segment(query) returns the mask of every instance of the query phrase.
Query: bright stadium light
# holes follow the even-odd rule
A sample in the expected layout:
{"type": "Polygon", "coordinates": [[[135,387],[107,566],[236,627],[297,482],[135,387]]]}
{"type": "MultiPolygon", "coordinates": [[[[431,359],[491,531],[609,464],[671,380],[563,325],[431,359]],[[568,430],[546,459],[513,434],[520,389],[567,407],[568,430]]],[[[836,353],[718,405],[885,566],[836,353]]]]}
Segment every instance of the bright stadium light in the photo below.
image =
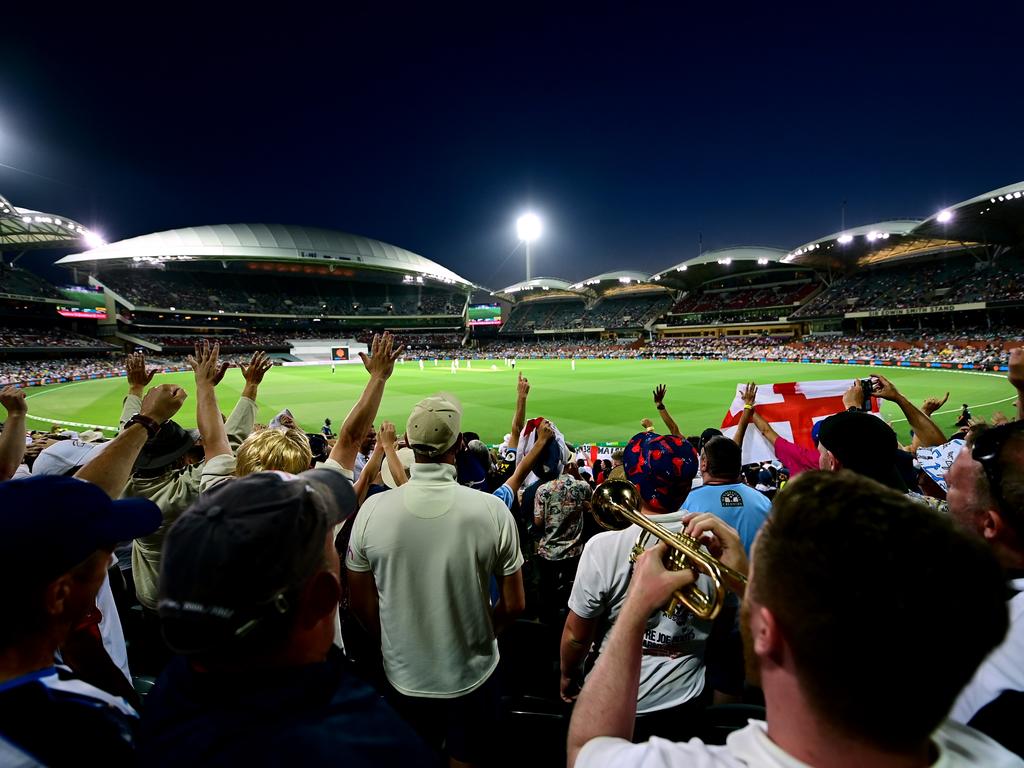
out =
{"type": "Polygon", "coordinates": [[[953,217],[953,212],[947,209],[941,211],[937,214],[936,219],[939,223],[946,223],[950,221],[953,217]]]}
{"type": "Polygon", "coordinates": [[[106,241],[99,234],[90,230],[86,230],[83,236],[83,238],[89,247],[94,248],[104,245],[106,241]]]}
{"type": "Polygon", "coordinates": [[[837,238],[837,242],[844,245],[849,243],[853,241],[853,236],[849,234],[842,234],[837,238]]]}
{"type": "Polygon", "coordinates": [[[542,223],[540,218],[531,211],[522,215],[518,218],[516,223],[518,236],[520,240],[524,242],[526,247],[526,279],[530,281],[531,277],[530,259],[531,251],[531,243],[540,237],[542,230],[542,223]]]}

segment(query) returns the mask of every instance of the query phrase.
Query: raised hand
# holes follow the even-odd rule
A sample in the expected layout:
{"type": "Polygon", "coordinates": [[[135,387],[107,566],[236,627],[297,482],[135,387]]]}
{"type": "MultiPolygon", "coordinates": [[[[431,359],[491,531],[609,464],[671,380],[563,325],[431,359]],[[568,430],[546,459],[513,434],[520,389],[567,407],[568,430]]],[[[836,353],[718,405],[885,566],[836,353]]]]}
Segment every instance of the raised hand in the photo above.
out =
{"type": "Polygon", "coordinates": [[[7,412],[9,417],[20,416],[26,415],[28,410],[24,390],[20,388],[12,386],[6,386],[0,392],[0,405],[3,405],[7,412]]]}
{"type": "Polygon", "coordinates": [[[248,365],[242,364],[238,365],[247,384],[258,385],[261,383],[266,372],[272,368],[273,364],[264,351],[257,351],[252,356],[248,365]]]}
{"type": "Polygon", "coordinates": [[[657,386],[653,392],[653,396],[654,402],[656,406],[662,404],[667,390],[667,386],[662,384],[657,386]]]}
{"type": "Polygon", "coordinates": [[[395,362],[404,350],[404,346],[394,347],[394,337],[388,332],[378,335],[374,335],[369,356],[363,352],[358,353],[367,371],[372,378],[376,377],[386,380],[392,375],[395,362]]]}
{"type": "Polygon", "coordinates": [[[526,398],[530,391],[530,385],[528,379],[520,373],[518,374],[517,391],[517,396],[521,398],[526,398]]]}
{"type": "Polygon", "coordinates": [[[387,421],[383,421],[377,433],[377,443],[385,450],[390,449],[395,447],[397,441],[396,430],[394,423],[387,421]]]}
{"type": "Polygon", "coordinates": [[[922,404],[921,409],[926,415],[930,416],[944,405],[948,401],[950,394],[948,391],[943,398],[931,397],[927,398],[922,404]]]}
{"type": "Polygon", "coordinates": [[[899,398],[900,394],[896,387],[886,378],[880,375],[874,377],[878,383],[875,385],[873,394],[885,400],[892,401],[899,398]]]}
{"type": "Polygon", "coordinates": [[[641,420],[641,427],[646,430],[653,428],[653,422],[649,418],[645,418],[641,420]]]}
{"type": "Polygon", "coordinates": [[[859,410],[863,407],[863,389],[859,380],[854,380],[851,386],[843,395],[843,403],[845,408],[855,408],[859,410]]]}
{"type": "Polygon", "coordinates": [[[537,440],[547,442],[555,437],[555,433],[550,421],[544,419],[538,428],[537,440]]]}
{"type": "Polygon", "coordinates": [[[140,414],[154,419],[158,424],[162,424],[174,416],[181,407],[187,397],[185,390],[178,386],[169,384],[163,384],[149,390],[142,402],[140,414]]]}
{"type": "Polygon", "coordinates": [[[205,339],[202,343],[196,344],[194,355],[189,355],[186,359],[187,364],[193,369],[197,386],[206,386],[215,387],[223,378],[230,364],[226,362],[220,363],[219,358],[219,342],[212,345],[205,339]]]}
{"type": "Polygon", "coordinates": [[[154,376],[159,370],[159,368],[154,368],[147,371],[146,366],[144,353],[140,352],[136,352],[127,356],[125,365],[128,383],[130,392],[141,395],[142,391],[152,380],[154,376]]]}
{"type": "Polygon", "coordinates": [[[757,390],[758,389],[756,383],[750,382],[745,387],[741,394],[744,404],[753,406],[756,400],[757,390]]]}

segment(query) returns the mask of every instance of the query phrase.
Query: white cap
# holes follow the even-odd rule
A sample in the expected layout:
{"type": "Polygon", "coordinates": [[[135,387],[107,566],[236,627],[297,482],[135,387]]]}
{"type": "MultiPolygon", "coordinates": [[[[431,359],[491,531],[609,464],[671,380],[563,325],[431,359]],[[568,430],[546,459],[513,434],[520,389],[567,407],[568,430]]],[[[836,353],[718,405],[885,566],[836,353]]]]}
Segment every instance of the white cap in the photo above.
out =
{"type": "MultiPolygon", "coordinates": [[[[411,448],[403,447],[397,451],[397,455],[402,465],[405,469],[408,477],[408,472],[415,460],[415,453],[411,448]]],[[[398,487],[390,467],[390,463],[385,459],[381,469],[381,477],[385,485],[389,488],[393,489],[398,487]]]]}
{"type": "Polygon", "coordinates": [[[32,466],[32,475],[66,475],[70,470],[82,467],[102,452],[109,443],[84,443],[76,439],[70,439],[57,442],[43,450],[38,456],[32,466]]]}

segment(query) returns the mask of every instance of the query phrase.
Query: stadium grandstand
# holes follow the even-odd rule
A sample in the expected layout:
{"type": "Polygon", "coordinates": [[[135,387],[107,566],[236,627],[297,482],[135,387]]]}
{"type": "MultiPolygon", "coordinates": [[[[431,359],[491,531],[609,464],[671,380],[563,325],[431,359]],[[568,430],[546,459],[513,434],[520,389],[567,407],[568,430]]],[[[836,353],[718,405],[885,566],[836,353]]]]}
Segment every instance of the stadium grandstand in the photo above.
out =
{"type": "Polygon", "coordinates": [[[264,224],[238,224],[183,228],[106,243],[70,218],[15,207],[0,197],[0,247],[9,256],[0,263],[0,310],[7,322],[0,346],[7,380],[59,380],[79,366],[86,375],[119,368],[109,353],[141,349],[172,368],[200,338],[216,338],[228,354],[241,355],[262,348],[279,360],[331,362],[335,345],[355,353],[377,329],[399,333],[410,357],[563,356],[712,356],[796,358],[818,348],[835,356],[995,366],[1024,318],[1024,181],[951,205],[928,218],[903,218],[846,228],[788,250],[764,246],[740,246],[704,251],[652,274],[633,270],[612,271],[581,280],[539,277],[491,292],[413,251],[372,239],[326,229],[264,224]],[[38,247],[73,251],[55,262],[70,271],[69,286],[57,286],[16,265],[21,252],[38,247]],[[16,376],[19,358],[26,375],[16,376]],[[57,360],[49,370],[40,360],[57,360]]]}

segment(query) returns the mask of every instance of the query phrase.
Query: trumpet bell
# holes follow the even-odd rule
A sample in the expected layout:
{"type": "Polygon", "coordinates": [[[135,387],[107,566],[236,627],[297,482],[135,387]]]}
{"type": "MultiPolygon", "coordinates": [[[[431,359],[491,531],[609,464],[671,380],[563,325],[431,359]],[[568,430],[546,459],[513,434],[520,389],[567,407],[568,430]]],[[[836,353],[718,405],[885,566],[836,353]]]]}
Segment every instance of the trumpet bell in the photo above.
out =
{"type": "Polygon", "coordinates": [[[622,530],[629,527],[634,522],[627,514],[627,510],[635,514],[639,514],[642,507],[642,503],[639,493],[633,484],[624,480],[612,479],[604,482],[595,489],[591,503],[591,513],[598,525],[604,529],[613,531],[622,530]]]}

